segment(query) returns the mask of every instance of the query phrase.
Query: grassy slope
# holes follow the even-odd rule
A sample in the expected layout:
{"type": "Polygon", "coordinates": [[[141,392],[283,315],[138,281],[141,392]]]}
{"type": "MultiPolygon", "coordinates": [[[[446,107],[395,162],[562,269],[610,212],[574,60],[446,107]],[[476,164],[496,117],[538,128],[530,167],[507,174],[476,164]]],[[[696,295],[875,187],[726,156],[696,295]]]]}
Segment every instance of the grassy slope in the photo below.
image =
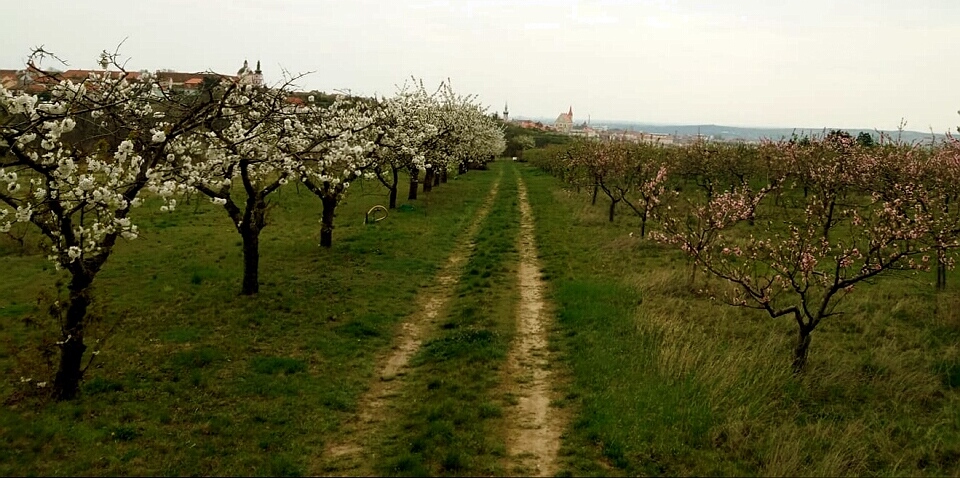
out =
{"type": "Polygon", "coordinates": [[[589,196],[561,190],[555,179],[531,168],[524,169],[537,221],[538,241],[559,316],[554,338],[573,383],[564,404],[579,411],[562,450],[565,473],[580,474],[755,475],[960,474],[960,405],[957,338],[960,333],[958,293],[933,294],[932,276],[901,276],[865,285],[848,299],[845,315],[829,319],[814,334],[808,374],[797,379],[788,372],[795,331],[790,321],[770,319],[762,314],[718,304],[701,295],[689,283],[690,267],[678,253],[636,237],[639,221],[622,210],[615,224],[606,223],[606,203],[589,206],[589,196]]]}
{"type": "Polygon", "coordinates": [[[53,323],[37,310],[37,293],[53,285],[56,276],[40,256],[19,256],[8,242],[0,254],[0,267],[17,273],[0,275],[0,369],[4,377],[0,393],[7,401],[0,414],[0,474],[116,474],[300,474],[309,455],[321,451],[325,434],[349,415],[372,374],[374,356],[388,345],[399,320],[409,314],[418,288],[427,283],[486,194],[494,174],[474,171],[399,209],[378,225],[363,226],[363,214],[371,205],[384,202],[383,192],[369,184],[357,188],[340,208],[331,251],[317,247],[319,200],[292,187],[284,188],[261,239],[261,293],[257,298],[238,297],[241,269],[239,238],[223,211],[205,202],[181,205],[177,213],[165,215],[148,206],[138,211],[143,237],[120,245],[97,281],[95,296],[104,319],[98,331],[114,328],[83,387],[84,395],[73,403],[42,403],[24,394],[18,378],[50,376],[35,348],[41,336],[52,337],[53,323]]]}

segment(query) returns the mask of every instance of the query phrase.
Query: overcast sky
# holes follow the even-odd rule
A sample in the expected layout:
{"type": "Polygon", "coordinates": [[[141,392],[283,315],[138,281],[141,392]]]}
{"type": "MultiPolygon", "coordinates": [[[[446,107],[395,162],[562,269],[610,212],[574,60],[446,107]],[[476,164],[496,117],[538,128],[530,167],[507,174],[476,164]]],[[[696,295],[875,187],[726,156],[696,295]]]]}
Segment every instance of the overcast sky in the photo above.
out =
{"type": "Polygon", "coordinates": [[[121,51],[131,69],[236,72],[244,60],[261,61],[267,82],[281,81],[283,71],[311,74],[298,82],[303,88],[327,91],[347,89],[358,94],[389,94],[411,74],[433,86],[449,76],[458,91],[476,94],[483,103],[500,112],[507,101],[513,116],[552,118],[572,105],[576,123],[591,118],[662,123],[797,127],[894,128],[904,119],[909,130],[944,132],[960,126],[960,0],[437,0],[238,0],[228,1],[202,0],[29,0],[5,9],[0,19],[0,68],[19,68],[32,47],[41,45],[63,57],[74,68],[94,68],[101,49],[113,50],[125,38],[121,51]]]}

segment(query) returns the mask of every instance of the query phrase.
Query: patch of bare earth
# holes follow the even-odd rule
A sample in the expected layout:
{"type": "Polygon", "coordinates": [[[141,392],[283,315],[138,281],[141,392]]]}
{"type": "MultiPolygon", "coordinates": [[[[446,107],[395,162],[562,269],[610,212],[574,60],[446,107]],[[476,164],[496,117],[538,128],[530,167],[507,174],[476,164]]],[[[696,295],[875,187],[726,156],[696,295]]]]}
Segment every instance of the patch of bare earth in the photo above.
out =
{"type": "Polygon", "coordinates": [[[507,364],[506,391],[517,398],[517,404],[508,410],[505,422],[506,426],[507,468],[508,473],[532,476],[550,476],[556,474],[556,463],[561,437],[566,421],[557,408],[551,407],[552,389],[549,362],[547,325],[551,314],[543,298],[544,283],[541,277],[534,232],[534,224],[525,186],[522,180],[518,180],[519,205],[521,213],[519,244],[520,263],[518,271],[519,277],[520,299],[518,310],[518,334],[508,355],[507,364]]]}
{"type": "Polygon", "coordinates": [[[313,457],[310,474],[315,476],[321,474],[344,476],[372,476],[375,471],[372,467],[377,457],[367,450],[367,445],[377,440],[378,433],[395,407],[392,399],[398,395],[403,382],[402,378],[408,370],[410,360],[421,346],[424,340],[438,325],[440,313],[453,295],[464,265],[475,246],[474,240],[484,220],[489,213],[498,190],[499,177],[463,234],[432,285],[422,290],[417,299],[418,304],[414,313],[403,322],[391,350],[379,360],[375,377],[369,389],[358,401],[356,415],[350,420],[343,424],[337,438],[328,443],[321,456],[313,457]]]}

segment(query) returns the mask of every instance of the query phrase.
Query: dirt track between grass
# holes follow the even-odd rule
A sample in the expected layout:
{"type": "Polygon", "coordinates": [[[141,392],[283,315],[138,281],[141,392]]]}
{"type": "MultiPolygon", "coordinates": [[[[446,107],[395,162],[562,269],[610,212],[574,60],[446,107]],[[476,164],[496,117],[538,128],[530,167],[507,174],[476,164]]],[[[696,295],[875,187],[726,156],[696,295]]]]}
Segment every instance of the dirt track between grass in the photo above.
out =
{"type": "Polygon", "coordinates": [[[533,214],[527,198],[527,191],[522,179],[518,178],[518,201],[521,213],[520,233],[518,246],[520,261],[518,270],[520,295],[517,317],[517,336],[507,358],[507,375],[504,384],[506,392],[517,396],[517,404],[506,412],[507,472],[512,475],[551,476],[556,473],[556,461],[565,420],[558,409],[551,407],[552,387],[549,365],[548,328],[551,309],[543,297],[544,284],[541,275],[534,230],[533,214]]]}
{"type": "Polygon", "coordinates": [[[475,247],[475,238],[488,214],[497,195],[500,178],[497,178],[484,202],[477,211],[433,283],[418,294],[416,311],[404,321],[390,351],[378,361],[377,371],[369,389],[358,401],[356,414],[353,419],[343,425],[337,439],[328,443],[321,456],[314,457],[309,475],[371,476],[376,474],[372,466],[378,458],[367,451],[367,445],[374,442],[395,405],[392,399],[398,395],[411,358],[420,348],[425,338],[438,327],[438,318],[453,295],[464,265],[475,247]]]}

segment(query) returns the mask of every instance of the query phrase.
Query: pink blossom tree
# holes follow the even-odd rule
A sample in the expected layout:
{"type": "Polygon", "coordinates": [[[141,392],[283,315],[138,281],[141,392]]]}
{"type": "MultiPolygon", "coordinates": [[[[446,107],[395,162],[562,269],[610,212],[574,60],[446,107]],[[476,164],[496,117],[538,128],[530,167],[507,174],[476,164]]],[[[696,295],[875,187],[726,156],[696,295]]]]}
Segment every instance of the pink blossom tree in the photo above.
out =
{"type": "MultiPolygon", "coordinates": [[[[816,161],[807,164],[815,193],[800,200],[799,208],[788,213],[777,211],[768,199],[772,190],[779,188],[794,189],[789,194],[798,197],[798,182],[776,180],[756,193],[744,188],[717,194],[707,201],[672,208],[663,215],[663,231],[655,235],[661,241],[678,246],[711,276],[722,279],[729,287],[722,288],[717,294],[729,304],[762,310],[774,318],[788,316],[797,324],[798,337],[793,355],[793,369],[799,373],[806,367],[811,334],[824,319],[840,314],[838,307],[856,285],[892,270],[925,268],[928,258],[913,259],[927,250],[924,239],[930,228],[930,217],[921,206],[920,184],[907,178],[886,188],[887,194],[863,193],[866,170],[876,161],[862,153],[854,160],[852,151],[842,150],[843,154],[832,154],[809,158],[816,161]],[[758,208],[775,212],[751,227],[747,224],[758,208]]],[[[788,142],[779,145],[783,160],[796,160],[800,157],[788,142]]],[[[820,145],[829,149],[838,145],[820,145]]]]}
{"type": "Polygon", "coordinates": [[[645,237],[648,221],[657,211],[661,204],[661,200],[665,193],[666,183],[668,176],[668,168],[664,157],[665,149],[659,145],[641,145],[632,146],[628,153],[630,159],[628,161],[631,172],[629,181],[633,184],[634,194],[623,194],[623,200],[637,215],[641,221],[641,237],[645,237]]]}

